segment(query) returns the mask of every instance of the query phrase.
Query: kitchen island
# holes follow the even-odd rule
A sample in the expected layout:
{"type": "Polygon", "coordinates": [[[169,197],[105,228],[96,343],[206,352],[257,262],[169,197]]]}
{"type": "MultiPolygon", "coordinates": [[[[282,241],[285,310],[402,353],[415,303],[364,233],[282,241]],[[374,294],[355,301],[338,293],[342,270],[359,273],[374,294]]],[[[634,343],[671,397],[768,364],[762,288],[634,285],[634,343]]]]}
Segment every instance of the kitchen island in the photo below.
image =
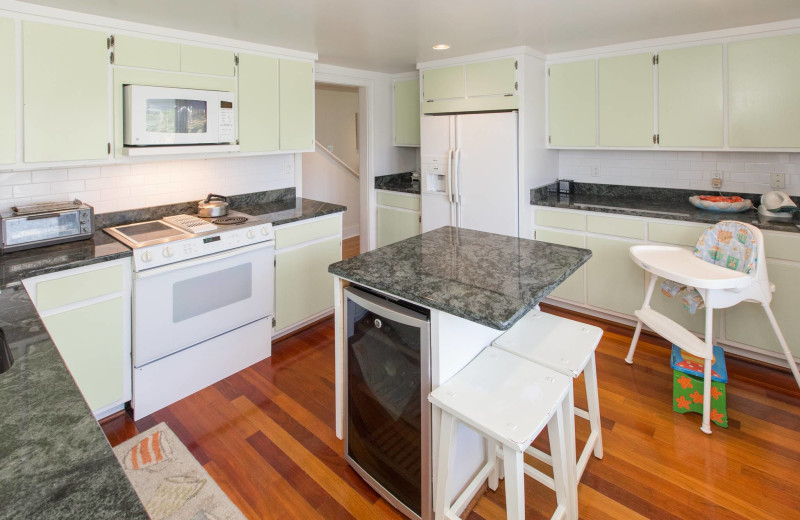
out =
{"type": "MultiPolygon", "coordinates": [[[[328,270],[334,275],[335,317],[336,430],[338,438],[344,438],[344,358],[347,328],[344,319],[344,288],[348,283],[360,286],[389,298],[404,301],[428,310],[430,317],[430,386],[435,389],[469,363],[479,352],[531,310],[591,257],[589,250],[451,227],[443,227],[331,265],[328,270]]],[[[484,460],[483,440],[465,426],[460,432],[457,446],[455,486],[463,486],[484,460]]],[[[436,461],[439,416],[435,413],[431,416],[433,457],[436,461]]]]}

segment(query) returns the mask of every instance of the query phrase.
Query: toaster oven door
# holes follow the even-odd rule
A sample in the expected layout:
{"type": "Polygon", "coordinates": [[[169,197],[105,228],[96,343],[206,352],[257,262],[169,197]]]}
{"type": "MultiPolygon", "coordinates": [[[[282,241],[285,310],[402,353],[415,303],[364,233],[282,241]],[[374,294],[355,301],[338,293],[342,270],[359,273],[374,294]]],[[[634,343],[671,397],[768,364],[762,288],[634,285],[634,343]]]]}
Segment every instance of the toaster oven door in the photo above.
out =
{"type": "MultiPolygon", "coordinates": [[[[39,242],[66,237],[80,235],[83,230],[78,211],[58,212],[5,219],[2,223],[2,240],[4,249],[35,242],[39,242]]],[[[84,230],[89,232],[88,227],[84,230]]]]}

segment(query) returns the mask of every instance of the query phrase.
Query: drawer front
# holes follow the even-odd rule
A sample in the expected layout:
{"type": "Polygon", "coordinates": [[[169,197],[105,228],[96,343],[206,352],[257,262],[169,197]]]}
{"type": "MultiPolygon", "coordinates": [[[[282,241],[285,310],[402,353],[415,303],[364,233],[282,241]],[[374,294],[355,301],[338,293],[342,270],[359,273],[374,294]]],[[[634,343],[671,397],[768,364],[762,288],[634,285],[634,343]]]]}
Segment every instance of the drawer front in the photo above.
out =
{"type": "Polygon", "coordinates": [[[122,291],[123,285],[123,274],[121,264],[109,267],[41,282],[36,285],[37,310],[43,311],[122,291]]]}
{"type": "Polygon", "coordinates": [[[644,222],[642,221],[612,217],[591,215],[587,217],[587,228],[589,232],[638,239],[644,239],[645,235],[644,228],[644,222]]]}
{"type": "Polygon", "coordinates": [[[341,234],[341,220],[339,214],[333,217],[320,219],[297,225],[286,227],[275,227],[276,249],[282,249],[328,236],[341,234]]]}
{"type": "Polygon", "coordinates": [[[377,194],[377,203],[381,205],[394,207],[418,211],[420,210],[420,196],[407,196],[395,193],[379,192],[377,194]]]}
{"type": "Polygon", "coordinates": [[[538,227],[542,226],[547,227],[552,227],[575,230],[582,231],[586,231],[586,215],[574,212],[543,210],[536,210],[535,215],[535,225],[538,227]]]}
{"type": "Polygon", "coordinates": [[[800,261],[800,237],[795,237],[769,233],[764,233],[765,249],[765,253],[768,258],[772,258],[793,261],[800,261]]]}
{"type": "Polygon", "coordinates": [[[648,236],[650,241],[676,245],[691,247],[695,246],[700,236],[708,226],[695,224],[687,225],[679,225],[650,222],[648,225],[648,236]]]}

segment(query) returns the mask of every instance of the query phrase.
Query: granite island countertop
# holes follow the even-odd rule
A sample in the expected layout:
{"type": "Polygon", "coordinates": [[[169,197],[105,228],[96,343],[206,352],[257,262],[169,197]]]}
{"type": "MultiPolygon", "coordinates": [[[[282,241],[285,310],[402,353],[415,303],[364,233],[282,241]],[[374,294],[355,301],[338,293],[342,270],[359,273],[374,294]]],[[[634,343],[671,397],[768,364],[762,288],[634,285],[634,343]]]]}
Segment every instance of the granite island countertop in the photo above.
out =
{"type": "Polygon", "coordinates": [[[26,519],[149,518],[114,455],[106,438],[61,358],[20,280],[31,276],[130,256],[131,250],[98,230],[91,239],[0,255],[0,325],[9,343],[14,360],[13,366],[0,376],[0,504],[0,517],[26,519]]]}
{"type": "Polygon", "coordinates": [[[444,312],[499,330],[507,330],[591,257],[589,250],[452,227],[444,227],[329,265],[329,272],[346,280],[372,288],[426,307],[444,312]]]}
{"type": "MultiPolygon", "coordinates": [[[[531,190],[531,205],[588,211],[690,222],[713,224],[723,220],[735,220],[751,224],[764,230],[800,233],[800,215],[795,215],[792,222],[761,221],[755,209],[739,213],[728,213],[705,210],[694,207],[688,200],[691,195],[716,195],[720,193],[710,191],[580,183],[575,183],[575,194],[565,195],[548,191],[549,185],[531,190]]],[[[726,193],[722,195],[736,195],[752,200],[755,207],[759,204],[760,195],[743,193],[726,193]]]]}

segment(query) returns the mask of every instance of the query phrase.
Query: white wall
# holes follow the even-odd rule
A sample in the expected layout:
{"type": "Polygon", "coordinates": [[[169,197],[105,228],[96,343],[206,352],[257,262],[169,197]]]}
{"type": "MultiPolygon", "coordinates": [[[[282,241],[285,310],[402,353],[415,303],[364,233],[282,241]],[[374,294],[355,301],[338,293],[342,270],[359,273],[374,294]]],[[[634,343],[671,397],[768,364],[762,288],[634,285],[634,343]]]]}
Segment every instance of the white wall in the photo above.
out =
{"type": "Polygon", "coordinates": [[[321,152],[303,154],[303,197],[318,200],[344,205],[348,208],[343,215],[343,234],[344,238],[360,235],[360,192],[359,179],[343,168],[325,154],[321,152]]]}
{"type": "Polygon", "coordinates": [[[763,193],[770,190],[770,173],[785,173],[786,191],[791,195],[800,196],[800,153],[748,152],[615,151],[597,150],[560,150],[558,168],[559,178],[591,183],[660,187],[686,189],[709,190],[714,172],[722,172],[724,191],[752,193],[763,193]],[[593,168],[597,168],[597,176],[592,175],[593,168]]]}
{"type": "Polygon", "coordinates": [[[357,128],[356,119],[359,109],[359,94],[357,88],[332,85],[317,84],[315,90],[315,139],[324,146],[333,148],[332,153],[356,171],[359,171],[359,153],[357,143],[357,128]]]}
{"type": "Polygon", "coordinates": [[[44,201],[56,201],[78,199],[95,207],[97,213],[131,209],[201,199],[211,192],[226,195],[232,195],[294,186],[294,155],[275,155],[171,161],[26,171],[13,171],[0,174],[0,210],[6,210],[12,206],[44,201]]]}

